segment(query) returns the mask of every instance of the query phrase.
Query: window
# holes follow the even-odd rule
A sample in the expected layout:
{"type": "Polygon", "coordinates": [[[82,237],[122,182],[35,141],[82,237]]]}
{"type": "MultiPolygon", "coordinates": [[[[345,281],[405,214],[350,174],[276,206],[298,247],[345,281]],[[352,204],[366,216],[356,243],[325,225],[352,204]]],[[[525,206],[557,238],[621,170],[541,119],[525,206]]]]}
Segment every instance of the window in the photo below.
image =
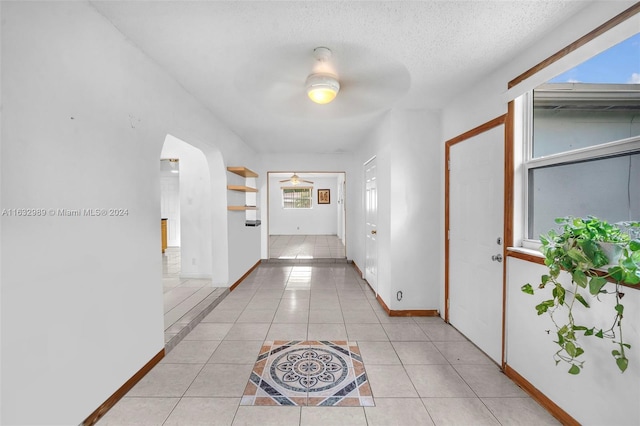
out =
{"type": "Polygon", "coordinates": [[[524,138],[523,169],[525,204],[524,239],[537,240],[541,234],[555,227],[554,218],[569,215],[580,217],[593,215],[611,222],[640,220],[640,61],[628,68],[625,61],[631,47],[636,45],[633,57],[638,58],[639,33],[577,67],[524,95],[521,100],[524,138]],[[607,59],[607,70],[618,67],[626,69],[616,82],[615,77],[598,75],[598,64],[602,64],[602,55],[607,59]],[[590,63],[594,63],[594,76],[589,75],[590,63]],[[582,74],[578,82],[574,77],[579,69],[582,74]],[[623,52],[616,61],[616,49],[623,52]]]}
{"type": "Polygon", "coordinates": [[[282,188],[282,192],[283,208],[288,209],[310,209],[312,206],[312,187],[289,187],[285,188],[282,188]]]}

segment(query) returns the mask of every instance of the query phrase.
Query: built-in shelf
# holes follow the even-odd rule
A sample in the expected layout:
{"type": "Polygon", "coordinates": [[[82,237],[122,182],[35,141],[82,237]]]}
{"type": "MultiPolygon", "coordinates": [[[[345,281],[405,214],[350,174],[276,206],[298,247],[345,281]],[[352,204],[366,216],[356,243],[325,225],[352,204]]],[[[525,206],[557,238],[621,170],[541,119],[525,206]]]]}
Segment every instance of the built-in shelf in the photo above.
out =
{"type": "Polygon", "coordinates": [[[228,171],[246,178],[249,177],[258,177],[258,174],[249,169],[245,167],[227,167],[228,171]]]}
{"type": "Polygon", "coordinates": [[[255,206],[239,206],[232,205],[228,206],[228,208],[229,211],[242,211],[253,210],[257,210],[257,207],[255,206]]]}
{"type": "Polygon", "coordinates": [[[257,192],[259,191],[255,188],[245,186],[241,185],[227,185],[227,189],[230,190],[244,192],[257,192]]]}
{"type": "MultiPolygon", "coordinates": [[[[244,185],[227,185],[227,190],[241,192],[245,193],[244,198],[244,205],[228,205],[228,211],[245,211],[245,226],[254,227],[260,226],[261,222],[258,218],[257,196],[258,190],[255,186],[257,186],[256,181],[258,174],[251,170],[245,167],[227,167],[228,172],[235,174],[244,178],[244,185]]],[[[239,197],[236,195],[231,198],[237,203],[239,197]]],[[[239,179],[235,177],[236,181],[239,179]]]]}

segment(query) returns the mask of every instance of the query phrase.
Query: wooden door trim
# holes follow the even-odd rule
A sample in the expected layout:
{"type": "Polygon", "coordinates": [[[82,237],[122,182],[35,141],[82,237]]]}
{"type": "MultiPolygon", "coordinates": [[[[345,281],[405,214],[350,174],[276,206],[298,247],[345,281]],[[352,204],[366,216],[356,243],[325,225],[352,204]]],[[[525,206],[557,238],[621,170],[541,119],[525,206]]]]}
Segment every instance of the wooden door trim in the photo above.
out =
{"type": "MultiPolygon", "coordinates": [[[[444,312],[444,319],[449,324],[449,273],[450,261],[449,257],[450,251],[449,235],[450,223],[450,172],[449,168],[450,152],[452,146],[465,141],[501,125],[505,125],[505,150],[504,154],[505,162],[505,201],[504,208],[506,213],[508,205],[506,196],[507,192],[507,176],[506,169],[508,165],[507,154],[512,152],[512,137],[507,138],[506,132],[511,131],[512,125],[508,124],[508,112],[476,127],[445,142],[445,228],[444,233],[445,255],[445,262],[444,281],[445,285],[444,294],[445,301],[444,312]],[[511,148],[507,148],[507,144],[511,144],[511,148]]],[[[503,286],[502,339],[502,360],[501,364],[504,364],[505,326],[504,320],[505,316],[505,280],[506,250],[503,253],[503,286]]],[[[504,234],[505,244],[508,237],[504,234]]],[[[505,230],[506,228],[506,221],[507,217],[505,217],[505,230]]],[[[503,243],[503,249],[507,246],[503,243]]],[[[512,176],[508,177],[512,180],[512,176]]]]}
{"type": "Polygon", "coordinates": [[[502,319],[502,338],[501,365],[504,371],[506,364],[506,323],[507,301],[507,248],[513,246],[514,202],[514,134],[515,102],[510,100],[507,107],[507,113],[505,117],[504,136],[504,185],[503,241],[503,284],[502,319]]]}
{"type": "Polygon", "coordinates": [[[556,62],[565,56],[571,53],[604,33],[637,14],[640,13],[640,2],[638,2],[627,9],[565,47],[532,67],[509,82],[507,87],[510,89],[550,65],[556,62]]]}

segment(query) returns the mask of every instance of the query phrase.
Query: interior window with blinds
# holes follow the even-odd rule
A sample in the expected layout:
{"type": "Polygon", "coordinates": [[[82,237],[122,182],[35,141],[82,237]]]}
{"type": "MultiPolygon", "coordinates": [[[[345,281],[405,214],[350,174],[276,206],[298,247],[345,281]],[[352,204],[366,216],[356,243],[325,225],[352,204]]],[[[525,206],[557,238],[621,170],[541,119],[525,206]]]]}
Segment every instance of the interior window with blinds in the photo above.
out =
{"type": "Polygon", "coordinates": [[[283,209],[310,209],[312,206],[312,187],[292,187],[288,188],[282,188],[283,209]]]}

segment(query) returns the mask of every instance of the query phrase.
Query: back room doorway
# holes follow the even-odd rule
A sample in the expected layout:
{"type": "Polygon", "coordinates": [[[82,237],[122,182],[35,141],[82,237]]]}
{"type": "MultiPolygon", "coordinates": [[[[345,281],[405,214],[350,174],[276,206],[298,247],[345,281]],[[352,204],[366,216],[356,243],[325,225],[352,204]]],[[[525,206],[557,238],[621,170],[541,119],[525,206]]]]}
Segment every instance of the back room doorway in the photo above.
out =
{"type": "Polygon", "coordinates": [[[283,172],[267,172],[268,204],[268,251],[270,259],[294,259],[298,260],[323,259],[346,259],[346,205],[345,201],[346,185],[346,172],[315,172],[281,171],[283,172]]]}

